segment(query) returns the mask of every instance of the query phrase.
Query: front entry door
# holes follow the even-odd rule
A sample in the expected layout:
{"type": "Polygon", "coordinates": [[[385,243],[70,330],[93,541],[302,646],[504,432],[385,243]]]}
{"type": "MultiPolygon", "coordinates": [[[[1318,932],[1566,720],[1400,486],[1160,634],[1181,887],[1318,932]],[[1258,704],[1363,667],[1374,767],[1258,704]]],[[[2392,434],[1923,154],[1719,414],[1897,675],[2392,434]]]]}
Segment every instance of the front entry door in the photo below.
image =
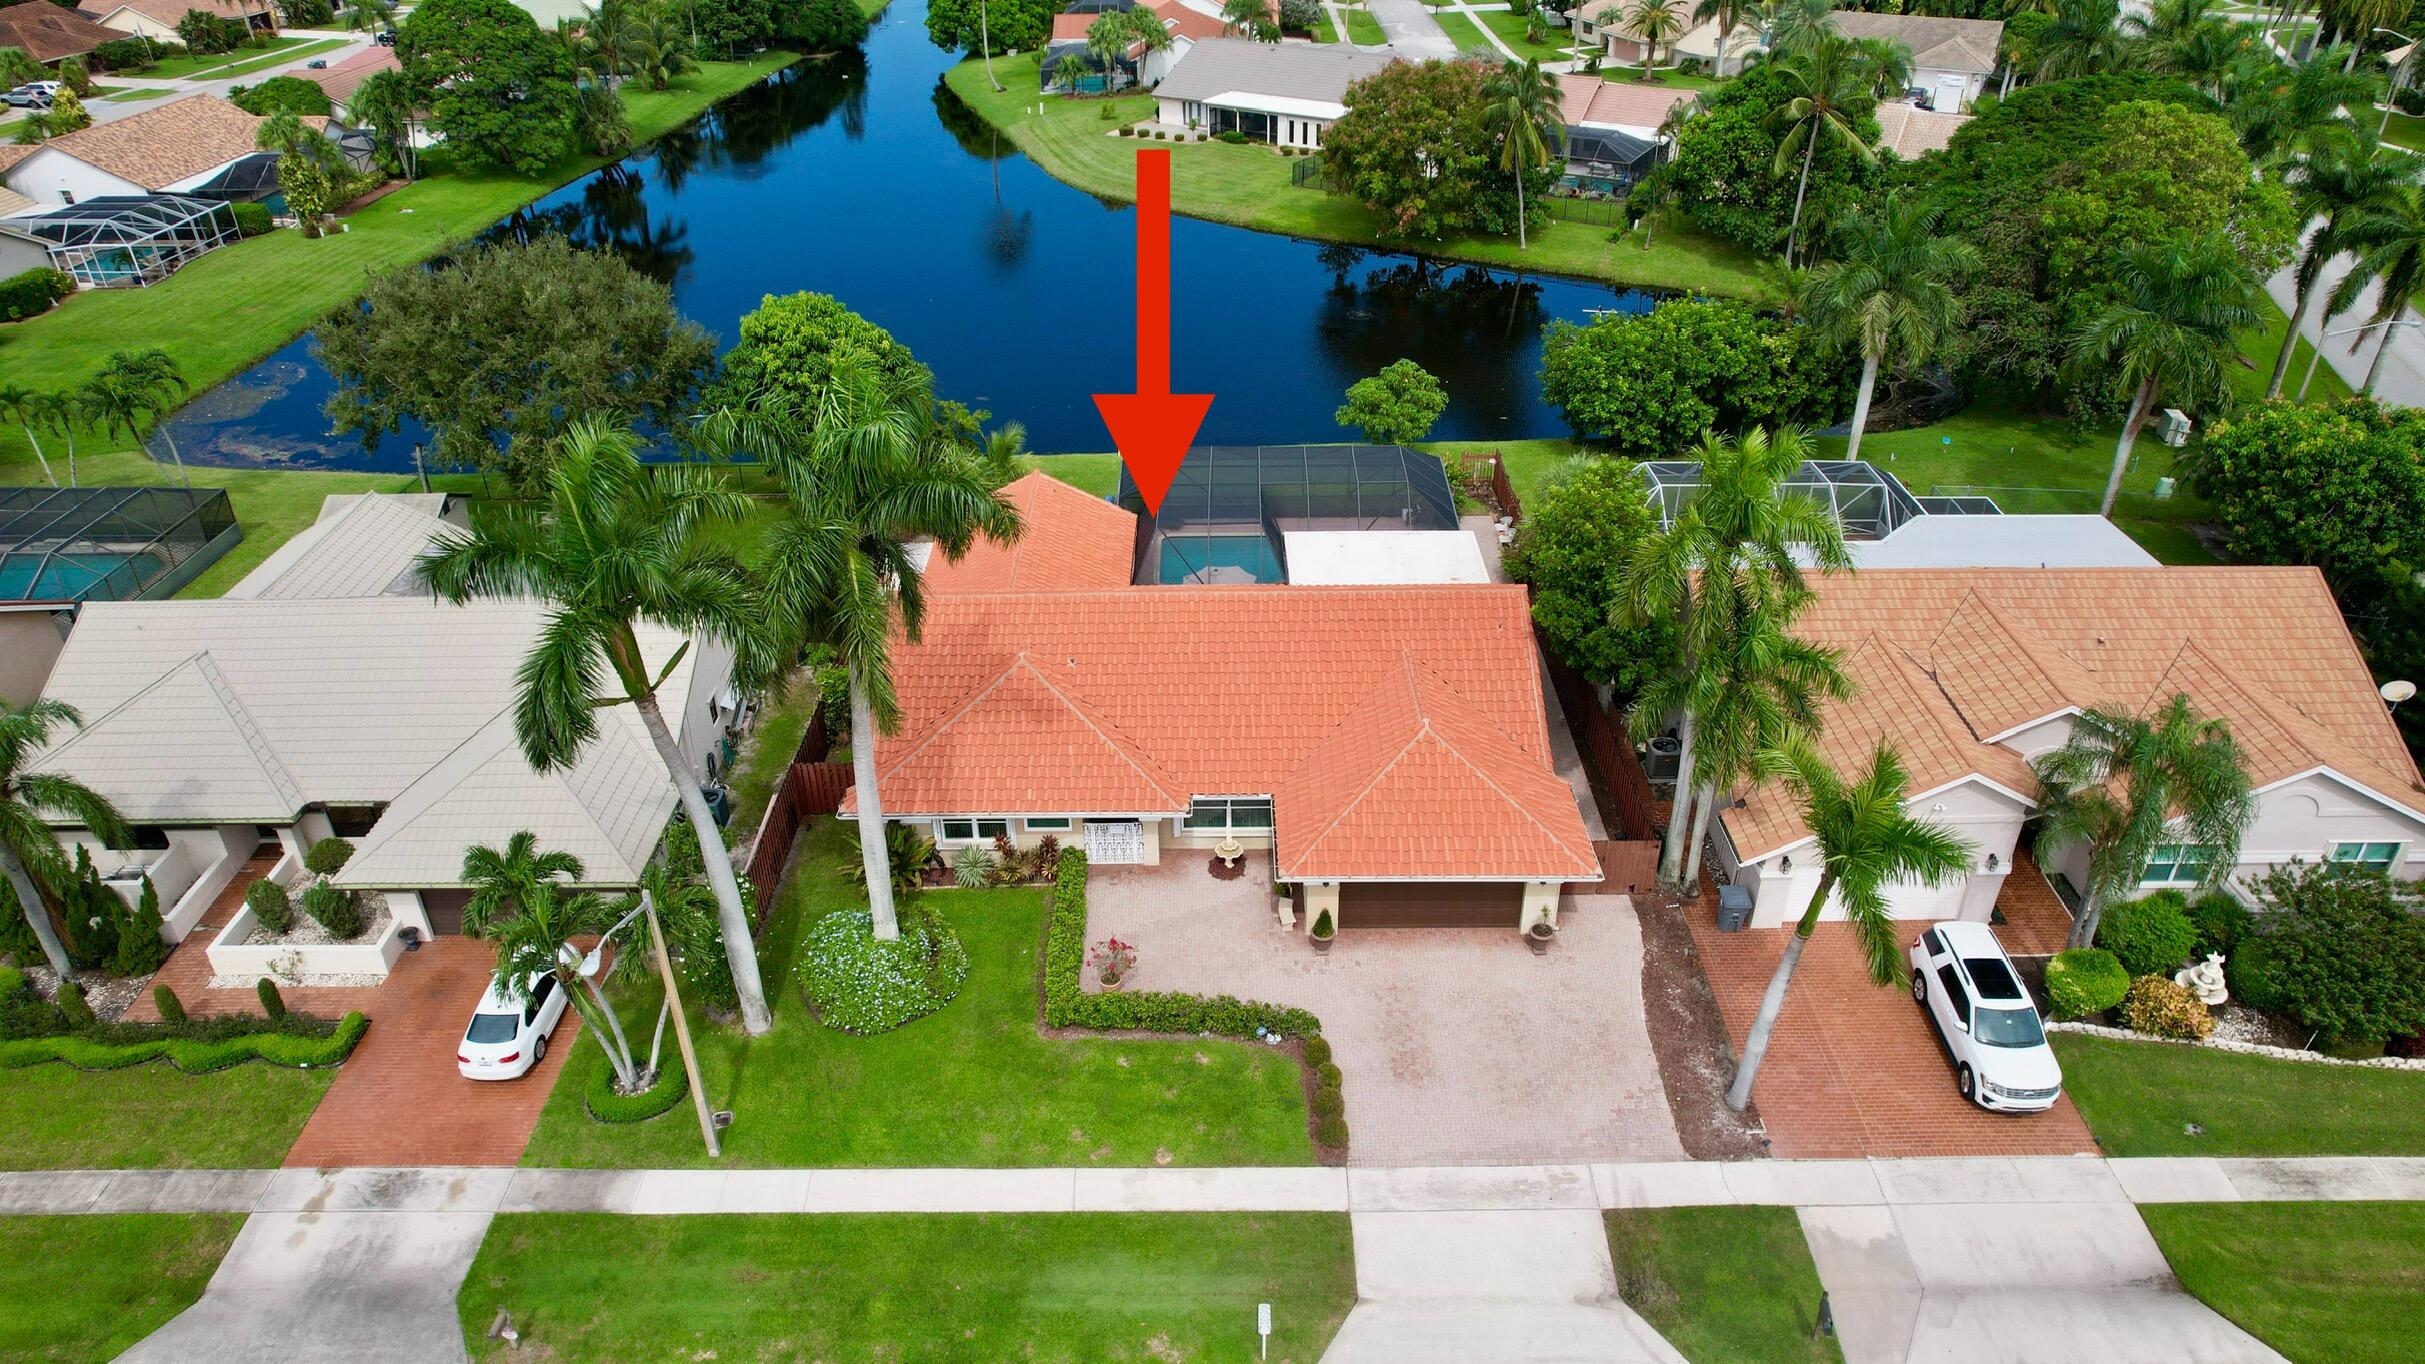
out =
{"type": "Polygon", "coordinates": [[[1134,820],[1116,820],[1108,821],[1088,820],[1083,828],[1083,846],[1091,865],[1134,865],[1143,863],[1144,851],[1141,824],[1134,820]]]}

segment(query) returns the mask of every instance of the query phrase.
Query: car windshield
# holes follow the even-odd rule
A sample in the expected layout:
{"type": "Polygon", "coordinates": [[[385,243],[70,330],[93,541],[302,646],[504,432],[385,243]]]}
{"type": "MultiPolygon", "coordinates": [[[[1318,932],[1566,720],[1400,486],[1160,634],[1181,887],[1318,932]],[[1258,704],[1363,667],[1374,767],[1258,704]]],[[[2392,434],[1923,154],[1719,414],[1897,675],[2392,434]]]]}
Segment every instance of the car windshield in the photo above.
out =
{"type": "Polygon", "coordinates": [[[2045,1039],[2038,1015],[2032,1009],[1982,1008],[1976,1011],[1973,1026],[1975,1038],[1984,1045],[2003,1047],[2027,1047],[2041,1045],[2045,1039]]]}
{"type": "Polygon", "coordinates": [[[466,1041],[474,1043],[494,1043],[511,1041],[517,1036],[520,1019],[517,1013],[476,1013],[466,1033],[466,1041]]]}

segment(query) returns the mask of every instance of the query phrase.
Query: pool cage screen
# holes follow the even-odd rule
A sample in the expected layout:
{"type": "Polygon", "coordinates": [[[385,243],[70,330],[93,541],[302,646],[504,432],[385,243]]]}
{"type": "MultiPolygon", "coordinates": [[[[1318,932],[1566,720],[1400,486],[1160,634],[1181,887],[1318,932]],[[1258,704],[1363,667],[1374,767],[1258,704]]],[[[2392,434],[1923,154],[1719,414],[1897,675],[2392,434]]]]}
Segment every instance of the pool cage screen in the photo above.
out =
{"type": "Polygon", "coordinates": [[[74,603],[93,600],[135,600],[189,578],[233,541],[236,525],[228,495],[219,489],[0,487],[0,601],[74,603]]]}
{"type": "Polygon", "coordinates": [[[177,195],[104,196],[10,221],[10,226],[42,240],[54,266],[86,287],[135,287],[157,282],[201,254],[240,238],[233,211],[227,202],[177,195]]]}
{"type": "Polygon", "coordinates": [[[1285,580],[1285,531],[1455,530],[1458,526],[1455,498],[1440,458],[1400,446],[1198,446],[1189,452],[1157,514],[1149,514],[1124,465],[1116,501],[1140,517],[1136,583],[1276,582],[1285,580]]]}
{"type": "MultiPolygon", "coordinates": [[[[1785,496],[1808,496],[1834,512],[1848,539],[1881,540],[1911,520],[1930,511],[1893,475],[1862,461],[1804,461],[1782,487],[1785,496]]],[[[1662,527],[1669,526],[1701,486],[1698,461],[1652,461],[1640,466],[1662,527]]]]}

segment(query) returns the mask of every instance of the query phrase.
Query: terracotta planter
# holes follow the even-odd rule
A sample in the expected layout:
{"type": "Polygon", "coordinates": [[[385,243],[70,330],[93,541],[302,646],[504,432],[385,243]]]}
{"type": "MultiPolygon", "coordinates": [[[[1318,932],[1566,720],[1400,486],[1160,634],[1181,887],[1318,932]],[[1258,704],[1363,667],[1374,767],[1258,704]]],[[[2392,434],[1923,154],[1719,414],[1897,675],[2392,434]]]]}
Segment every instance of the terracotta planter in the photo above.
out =
{"type": "Polygon", "coordinates": [[[1524,933],[1527,943],[1534,955],[1545,955],[1557,932],[1555,926],[1544,920],[1533,923],[1524,933]]]}
{"type": "Polygon", "coordinates": [[[1331,935],[1320,936],[1309,933],[1308,939],[1314,951],[1325,954],[1329,952],[1335,940],[1335,933],[1331,935]]]}
{"type": "Polygon", "coordinates": [[[1099,983],[1105,992],[1120,992],[1124,987],[1124,976],[1115,974],[1110,976],[1099,976],[1099,983]]]}

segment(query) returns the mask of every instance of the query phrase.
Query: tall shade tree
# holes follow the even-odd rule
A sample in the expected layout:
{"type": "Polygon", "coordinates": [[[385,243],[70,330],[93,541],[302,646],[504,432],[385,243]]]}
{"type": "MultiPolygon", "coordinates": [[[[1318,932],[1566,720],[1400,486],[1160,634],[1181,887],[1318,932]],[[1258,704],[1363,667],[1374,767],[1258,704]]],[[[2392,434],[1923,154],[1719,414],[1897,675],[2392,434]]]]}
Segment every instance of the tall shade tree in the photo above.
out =
{"type": "Polygon", "coordinates": [[[2302,219],[2316,222],[2293,266],[2294,305],[2264,395],[2269,400],[2280,396],[2325,264],[2347,248],[2351,223],[2397,214],[2403,192],[2413,192],[2425,168],[2405,149],[2387,149],[2371,138],[2357,138],[2342,147],[2329,148],[2295,163],[2286,174],[2302,219]]]}
{"type": "Polygon", "coordinates": [[[1787,175],[1799,161],[1795,207],[1787,237],[1786,261],[1795,262],[1812,166],[1822,141],[1833,143],[1856,155],[1864,164],[1874,161],[1875,153],[1858,125],[1874,101],[1868,93],[1869,59],[1854,44],[1830,37],[1780,68],[1796,94],[1771,115],[1772,130],[1780,134],[1773,175],[1787,175]]]}
{"type": "Polygon", "coordinates": [[[1840,229],[1836,243],[1839,258],[1813,270],[1803,290],[1805,315],[1836,347],[1856,348],[1862,358],[1862,371],[1845,459],[1858,459],[1879,371],[1890,351],[1906,366],[1926,363],[1957,340],[1966,309],[1954,287],[1960,277],[1978,266],[1978,252],[1970,243],[1938,232],[1939,213],[1918,197],[1892,193],[1874,214],[1859,215],[1840,229]]]}
{"type": "Polygon", "coordinates": [[[2137,436],[2162,397],[2193,407],[2223,404],[2229,397],[2228,369],[2239,357],[2236,334],[2259,321],[2257,279],[2226,237],[2219,232],[2185,244],[2126,247],[2119,254],[2117,277],[2120,298],[2081,324],[2070,340],[2071,363],[2083,379],[2099,378],[2130,397],[2100,507],[2101,515],[2112,514],[2137,436]]]}
{"type": "Polygon", "coordinates": [[[28,770],[38,753],[45,749],[55,729],[81,725],[77,710],[58,700],[40,699],[19,710],[0,702],[0,868],[47,960],[62,981],[69,979],[73,969],[32,874],[38,872],[53,885],[61,884],[69,873],[58,843],[43,819],[47,815],[73,820],[113,847],[129,843],[126,823],[108,799],[67,775],[28,770]]]}
{"type": "Polygon", "coordinates": [[[17,384],[0,384],[0,420],[13,421],[21,426],[42,470],[45,480],[53,487],[58,486],[58,480],[48,463],[36,429],[41,419],[44,394],[17,384]]]}
{"type": "Polygon", "coordinates": [[[718,410],[702,426],[708,445],[753,455],[767,466],[784,494],[784,514],[765,539],[762,561],[768,607],[786,649],[823,643],[848,672],[855,807],[875,937],[898,938],[876,765],[877,734],[895,732],[900,722],[890,655],[895,633],[913,643],[920,639],[925,603],[921,576],[911,560],[911,543],[927,538],[950,560],[963,555],[979,535],[1002,544],[1015,540],[1023,528],[1017,509],[1001,496],[985,461],[942,421],[923,381],[889,376],[855,353],[839,355],[814,413],[804,413],[774,392],[762,390],[748,411],[718,410]]]}
{"type": "MultiPolygon", "coordinates": [[[[1794,546],[1800,545],[1818,567],[1831,571],[1851,568],[1841,525],[1832,511],[1804,493],[1786,493],[1785,483],[1813,453],[1803,432],[1787,427],[1772,435],[1757,428],[1734,441],[1706,435],[1699,450],[1699,488],[1663,529],[1639,542],[1625,572],[1623,610],[1635,621],[1671,614],[1678,620],[1679,672],[1688,677],[1700,672],[1704,640],[1712,633],[1703,616],[1724,623],[1736,606],[1721,602],[1704,611],[1697,599],[1705,585],[1729,592],[1756,585],[1762,595],[1780,601],[1807,591],[1794,546]]],[[[1688,705],[1681,711],[1679,768],[1660,870],[1663,881],[1679,884],[1695,783],[1696,710],[1688,705]]],[[[1637,705],[1630,721],[1640,738],[1664,725],[1667,712],[1637,705]]]]}
{"type": "Polygon", "coordinates": [[[1517,221],[1520,249],[1528,249],[1525,197],[1526,177],[1563,152],[1565,131],[1561,118],[1561,98],[1556,80],[1544,73],[1536,59],[1520,63],[1507,61],[1489,87],[1491,127],[1500,138],[1499,166],[1514,175],[1517,191],[1517,221]]]}
{"type": "Polygon", "coordinates": [[[745,677],[764,672],[768,656],[761,601],[737,561],[711,546],[703,532],[747,516],[750,503],[706,469],[644,467],[630,431],[585,416],[570,424],[537,500],[503,504],[465,530],[442,535],[416,566],[419,578],[439,597],[459,605],[478,597],[536,596],[552,606],[546,625],[519,669],[515,729],[525,758],[541,772],[567,768],[597,736],[601,707],[633,704],[689,819],[718,907],[745,1029],[756,1036],[772,1027],[750,929],[727,850],[691,767],[665,717],[656,692],[675,662],[669,658],[653,676],[636,634],[643,622],[733,647],[745,677]]]}
{"type": "Polygon", "coordinates": [[[1780,782],[1797,797],[1821,866],[1819,881],[1766,990],[1746,1042],[1743,1059],[1725,1100],[1737,1112],[1746,1108],[1800,959],[1831,897],[1839,900],[1876,986],[1889,987],[1900,977],[1900,934],[1886,895],[1899,882],[1939,886],[1969,872],[1974,847],[1949,829],[1907,813],[1910,779],[1896,751],[1881,741],[1866,770],[1849,781],[1835,771],[1806,732],[1798,731],[1757,757],[1759,775],[1780,782]]]}
{"type": "Polygon", "coordinates": [[[2202,884],[2215,885],[2236,862],[2243,832],[2255,815],[2255,801],[2241,751],[2222,720],[2200,718],[2184,694],[2176,694],[2150,716],[2092,708],[2075,717],[2066,745],[2032,761],[2040,784],[2040,843],[2053,847],[2085,842],[2089,854],[2083,905],[2070,928],[2069,947],[2092,945],[2105,906],[2139,886],[2152,853],[2160,844],[2192,844],[2204,852],[2202,884]]]}
{"type": "Polygon", "coordinates": [[[2395,330],[2389,324],[2396,320],[2409,299],[2425,284],[2425,192],[2412,186],[2394,193],[2389,204],[2358,216],[2346,231],[2357,258],[2354,268],[2342,279],[2328,303],[2329,312],[2343,312],[2356,305],[2368,283],[2376,285],[2378,302],[2366,325],[2381,329],[2378,347],[2360,392],[2371,397],[2379,384],[2395,330]]]}
{"type": "Polygon", "coordinates": [[[2124,69],[2130,62],[2130,41],[2121,24],[2119,0],[2055,0],[2052,19],[2034,44],[2038,59],[2037,80],[2051,81],[2124,69]]]}
{"type": "MultiPolygon", "coordinates": [[[[585,956],[575,939],[604,934],[619,919],[621,907],[595,893],[569,889],[582,876],[582,864],[571,854],[539,852],[535,833],[523,830],[512,835],[503,851],[483,845],[466,849],[460,874],[474,889],[462,915],[465,934],[491,943],[497,953],[492,985],[501,996],[519,1002],[526,1000],[526,982],[534,976],[551,976],[608,1058],[618,1093],[638,1093],[654,1078],[639,1069],[615,1007],[585,967],[585,956]]],[[[618,958],[637,958],[635,953],[617,953],[618,958]]]]}

